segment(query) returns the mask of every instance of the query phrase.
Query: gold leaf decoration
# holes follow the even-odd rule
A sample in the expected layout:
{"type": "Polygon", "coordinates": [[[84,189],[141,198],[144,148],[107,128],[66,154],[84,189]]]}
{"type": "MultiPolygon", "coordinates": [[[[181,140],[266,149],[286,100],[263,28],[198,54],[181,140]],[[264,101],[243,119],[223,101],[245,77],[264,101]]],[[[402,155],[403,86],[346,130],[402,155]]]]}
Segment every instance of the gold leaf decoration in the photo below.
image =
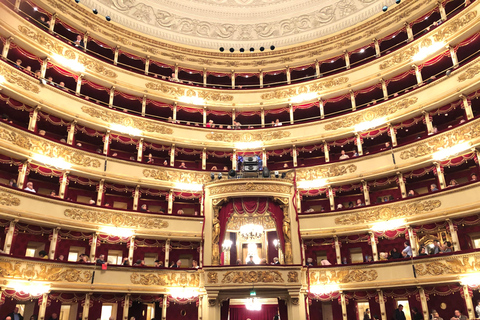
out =
{"type": "Polygon", "coordinates": [[[349,128],[364,122],[368,122],[379,118],[391,115],[403,109],[405,109],[415,104],[419,100],[415,96],[410,98],[406,98],[395,102],[389,103],[385,103],[381,105],[375,107],[371,107],[354,115],[348,115],[341,118],[343,119],[326,124],[324,128],[328,131],[335,130],[342,128],[349,128]]]}
{"type": "Polygon", "coordinates": [[[362,282],[373,281],[378,278],[378,274],[376,270],[355,269],[353,270],[344,269],[340,270],[328,270],[310,271],[310,285],[315,285],[333,283],[340,284],[356,282],[362,282]]]}
{"type": "Polygon", "coordinates": [[[21,202],[19,198],[14,197],[10,194],[2,192],[1,194],[0,192],[0,205],[7,206],[19,206],[21,202]]]}
{"type": "Polygon", "coordinates": [[[276,225],[275,221],[270,215],[266,214],[241,214],[233,213],[228,220],[227,227],[228,230],[240,230],[240,227],[244,225],[249,224],[261,225],[265,229],[275,229],[276,225]]]}
{"type": "Polygon", "coordinates": [[[261,100],[284,99],[288,99],[304,93],[319,93],[320,91],[328,89],[339,86],[348,82],[349,78],[345,77],[340,77],[332,79],[317,82],[309,85],[304,85],[299,87],[279,90],[275,90],[261,95],[261,100]]]}
{"type": "Polygon", "coordinates": [[[49,39],[49,35],[43,31],[34,31],[25,26],[19,24],[18,28],[20,32],[31,39],[35,41],[45,48],[45,49],[50,50],[60,55],[63,55],[63,50],[64,52],[65,47],[56,41],[49,39]]]}
{"type": "Polygon", "coordinates": [[[334,220],[337,225],[352,225],[369,223],[388,220],[398,218],[412,216],[433,211],[441,206],[441,200],[427,200],[425,201],[418,201],[410,202],[406,204],[384,205],[376,207],[376,208],[360,210],[359,212],[348,214],[344,214],[334,220]]]}
{"type": "Polygon", "coordinates": [[[72,164],[87,167],[100,168],[100,161],[90,157],[84,152],[78,151],[72,148],[51,142],[45,139],[42,139],[34,136],[30,137],[23,132],[19,131],[19,132],[14,131],[14,129],[10,130],[0,127],[0,139],[7,141],[17,146],[32,152],[52,158],[61,158],[72,164]]]}
{"type": "Polygon", "coordinates": [[[149,89],[162,92],[162,93],[174,96],[184,96],[185,94],[185,89],[179,88],[181,87],[176,87],[171,85],[167,85],[163,83],[150,82],[145,84],[146,88],[149,89]]]}
{"type": "Polygon", "coordinates": [[[298,282],[298,272],[294,271],[289,271],[287,276],[288,282],[293,283],[298,282]]]}
{"type": "Polygon", "coordinates": [[[78,58],[78,62],[84,65],[86,69],[88,69],[96,73],[101,74],[110,78],[117,78],[117,74],[113,71],[106,68],[100,62],[93,59],[88,58],[84,56],[79,56],[78,58]]]}
{"type": "Polygon", "coordinates": [[[178,272],[170,273],[154,273],[156,274],[148,273],[150,274],[133,273],[130,278],[132,284],[148,285],[167,286],[192,287],[199,287],[199,275],[196,273],[178,272]]]}
{"type": "Polygon", "coordinates": [[[216,284],[218,281],[218,276],[216,272],[209,272],[208,271],[207,276],[208,283],[216,284]]]}
{"type": "Polygon", "coordinates": [[[18,70],[6,67],[7,66],[0,66],[0,75],[3,75],[5,79],[8,83],[14,84],[18,86],[27,91],[30,91],[37,94],[41,91],[38,86],[32,83],[35,80],[29,76],[18,70]]]}
{"type": "Polygon", "coordinates": [[[463,16],[454,17],[451,21],[442,28],[438,28],[440,29],[433,35],[433,41],[438,42],[445,41],[447,38],[452,36],[459,31],[459,29],[463,27],[475,19],[477,15],[477,10],[469,12],[463,16]]]}
{"type": "Polygon", "coordinates": [[[55,281],[80,282],[87,282],[91,281],[93,271],[86,271],[74,268],[65,268],[41,263],[31,264],[23,264],[19,262],[14,263],[5,261],[0,261],[0,277],[29,280],[55,281]]]}
{"type": "Polygon", "coordinates": [[[113,225],[117,227],[129,227],[136,228],[155,229],[168,228],[168,222],[156,217],[146,216],[139,214],[116,212],[112,212],[104,210],[96,210],[70,209],[66,209],[63,214],[70,219],[97,224],[113,225]]]}
{"type": "Polygon", "coordinates": [[[445,148],[450,148],[464,141],[468,141],[472,139],[480,137],[480,120],[476,120],[468,125],[464,125],[456,129],[451,130],[445,133],[437,135],[431,138],[426,139],[426,141],[418,144],[411,148],[400,153],[400,157],[403,161],[412,158],[416,158],[430,155],[435,152],[445,148]]]}
{"type": "Polygon", "coordinates": [[[460,258],[456,258],[445,260],[426,263],[418,263],[414,264],[415,269],[417,276],[424,276],[431,275],[435,276],[449,274],[463,274],[471,272],[477,272],[480,268],[480,255],[475,255],[471,261],[468,256],[464,256],[460,258]]]}
{"type": "Polygon", "coordinates": [[[263,183],[257,183],[249,182],[245,184],[238,184],[212,187],[210,190],[211,195],[216,195],[225,193],[242,192],[261,192],[280,193],[285,193],[283,194],[290,193],[291,187],[286,185],[269,184],[263,183]]]}
{"type": "Polygon", "coordinates": [[[458,82],[464,82],[464,81],[472,79],[477,76],[480,72],[480,63],[477,63],[477,64],[469,68],[458,76],[458,82]]]}
{"type": "Polygon", "coordinates": [[[209,140],[225,142],[238,142],[267,141],[276,140],[286,138],[292,134],[288,131],[280,130],[272,131],[254,133],[246,132],[210,133],[205,136],[209,140]]]}
{"type": "Polygon", "coordinates": [[[183,183],[190,183],[203,184],[211,180],[208,174],[204,173],[190,172],[180,171],[164,169],[144,169],[143,172],[144,177],[148,178],[152,178],[156,180],[160,180],[165,181],[183,183]]]}
{"type": "Polygon", "coordinates": [[[350,174],[356,172],[357,168],[354,164],[346,165],[340,165],[337,164],[329,166],[322,166],[317,168],[307,169],[301,169],[297,170],[296,174],[299,181],[306,180],[312,180],[324,178],[329,178],[341,176],[346,174],[350,174]]]}
{"type": "Polygon", "coordinates": [[[156,123],[159,121],[152,121],[145,119],[135,117],[122,114],[123,113],[107,110],[102,110],[102,108],[98,108],[85,106],[82,106],[82,111],[92,117],[100,119],[108,123],[112,123],[122,125],[127,127],[131,127],[136,128],[142,131],[163,134],[173,134],[173,129],[167,127],[163,125],[156,123]]]}
{"type": "Polygon", "coordinates": [[[221,282],[224,283],[285,283],[284,279],[282,278],[282,274],[278,271],[231,271],[226,273],[225,273],[221,282]]]}

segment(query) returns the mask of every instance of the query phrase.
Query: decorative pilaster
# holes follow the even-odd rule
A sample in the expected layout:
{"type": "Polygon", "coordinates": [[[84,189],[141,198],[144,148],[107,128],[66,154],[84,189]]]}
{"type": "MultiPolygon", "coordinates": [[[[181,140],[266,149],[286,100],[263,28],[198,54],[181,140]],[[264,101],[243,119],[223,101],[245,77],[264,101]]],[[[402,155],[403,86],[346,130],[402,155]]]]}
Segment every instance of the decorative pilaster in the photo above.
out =
{"type": "Polygon", "coordinates": [[[143,158],[144,141],[144,138],[141,138],[138,143],[137,149],[138,147],[137,154],[137,160],[138,162],[142,162],[143,158]]]}
{"type": "MultiPolygon", "coordinates": [[[[7,58],[10,46],[10,45],[14,39],[14,38],[10,36],[6,39],[2,52],[2,56],[5,60],[7,58]]],[[[20,0],[17,0],[18,3],[20,3],[20,0]]]]}
{"type": "Polygon", "coordinates": [[[387,318],[385,302],[383,291],[381,289],[377,289],[378,298],[378,302],[380,306],[381,320],[387,320],[387,318]]]}
{"type": "Polygon", "coordinates": [[[25,181],[27,174],[28,166],[30,162],[30,159],[26,160],[26,162],[25,160],[19,168],[19,173],[17,179],[17,185],[19,189],[23,189],[25,181]]]}
{"type": "Polygon", "coordinates": [[[407,192],[405,183],[404,179],[403,174],[402,172],[398,172],[396,173],[397,177],[397,181],[399,188],[401,192],[401,196],[402,198],[406,198],[407,196],[407,192]]]}
{"type": "Polygon", "coordinates": [[[458,63],[458,58],[455,50],[452,46],[448,45],[445,47],[449,50],[452,61],[452,64],[454,68],[458,67],[459,61],[458,63]]]}
{"type": "Polygon", "coordinates": [[[412,227],[408,225],[407,228],[407,230],[409,238],[410,246],[412,250],[413,257],[419,256],[418,255],[419,253],[417,249],[417,242],[415,233],[412,227]]]}
{"type": "Polygon", "coordinates": [[[172,118],[173,122],[175,123],[177,119],[177,102],[174,102],[173,104],[173,108],[172,113],[173,111],[172,118]]]}
{"type": "Polygon", "coordinates": [[[466,116],[468,120],[470,120],[474,118],[474,115],[472,110],[470,101],[468,100],[466,96],[462,94],[462,95],[458,96],[462,99],[462,104],[465,111],[466,116]]]}
{"type": "Polygon", "coordinates": [[[146,115],[147,97],[146,95],[143,95],[142,100],[141,115],[144,116],[146,115]]]}
{"type": "Polygon", "coordinates": [[[388,126],[389,133],[391,138],[391,142],[393,147],[397,146],[397,140],[396,131],[394,127],[389,123],[388,126]]]}
{"type": "Polygon", "coordinates": [[[163,297],[162,306],[162,320],[166,320],[167,312],[168,301],[167,298],[168,300],[168,295],[165,294],[163,297]]]}
{"type": "Polygon", "coordinates": [[[140,185],[137,185],[135,188],[133,202],[133,210],[136,211],[138,210],[139,201],[141,194],[140,189],[140,185]]]}
{"type": "Polygon", "coordinates": [[[381,85],[384,98],[384,100],[388,100],[388,91],[386,83],[384,79],[382,77],[380,80],[381,85]]]}
{"type": "Polygon", "coordinates": [[[429,318],[428,310],[429,310],[425,293],[423,287],[419,286],[417,286],[419,294],[423,315],[424,320],[428,320],[429,318]]]}
{"type": "Polygon", "coordinates": [[[336,258],[337,265],[341,265],[342,263],[341,251],[340,247],[340,243],[337,236],[335,234],[334,236],[334,244],[335,248],[336,258]]]}
{"type": "Polygon", "coordinates": [[[202,170],[206,170],[207,155],[206,148],[203,148],[202,153],[202,170]]]}
{"type": "MultiPolygon", "coordinates": [[[[95,261],[96,252],[97,248],[98,232],[94,232],[96,233],[93,233],[90,248],[90,261],[95,261]]],[[[87,314],[87,320],[88,320],[88,312],[87,314]]],[[[85,304],[87,304],[87,301],[85,301],[85,304]]]]}
{"type": "Polygon", "coordinates": [[[130,263],[130,265],[133,265],[133,260],[135,245],[135,237],[134,235],[130,237],[129,242],[128,251],[128,259],[130,263]]]}
{"type": "Polygon", "coordinates": [[[329,153],[329,148],[328,144],[324,139],[323,142],[323,149],[325,158],[325,162],[330,162],[329,153]]]}
{"type": "MultiPolygon", "coordinates": [[[[199,267],[202,268],[203,266],[203,255],[201,254],[199,256],[199,267]]],[[[200,253],[204,252],[203,251],[203,241],[200,242],[200,248],[199,246],[200,253]]]]}
{"type": "Polygon", "coordinates": [[[48,58],[43,59],[42,62],[40,72],[41,70],[41,77],[42,79],[45,78],[47,68],[48,64],[48,63],[50,60],[50,58],[46,57],[48,58]]]}
{"type": "Polygon", "coordinates": [[[103,153],[104,155],[108,155],[110,143],[110,130],[107,130],[106,135],[105,133],[104,140],[103,153]]]}
{"type": "Polygon", "coordinates": [[[38,118],[38,114],[41,108],[38,104],[30,115],[29,120],[28,130],[34,132],[36,131],[36,129],[38,118]]]}
{"type": "Polygon", "coordinates": [[[452,238],[452,242],[454,249],[454,251],[459,251],[461,250],[459,241],[457,229],[456,227],[450,219],[446,219],[447,222],[449,227],[450,234],[452,238]]]}
{"type": "Polygon", "coordinates": [[[412,66],[413,70],[414,69],[416,77],[417,83],[419,85],[423,83],[423,80],[421,72],[418,66],[414,64],[412,66]]]}
{"type": "Polygon", "coordinates": [[[235,108],[233,108],[232,111],[232,127],[233,125],[232,129],[235,129],[236,113],[235,108]]]}
{"type": "Polygon", "coordinates": [[[263,88],[264,77],[264,73],[263,70],[260,69],[259,72],[259,80],[260,88],[263,88]]]}
{"type": "Polygon", "coordinates": [[[355,94],[353,90],[350,90],[350,96],[352,111],[355,111],[356,109],[356,105],[355,94]]]}
{"type": "Polygon", "coordinates": [[[113,86],[110,88],[109,97],[109,107],[112,107],[113,105],[114,98],[115,94],[115,86],[113,86]]]}
{"type": "Polygon", "coordinates": [[[68,177],[69,171],[65,171],[67,172],[64,172],[60,179],[59,193],[59,197],[62,199],[65,199],[65,196],[67,191],[67,187],[69,183],[69,181],[68,177]]]}
{"type": "Polygon", "coordinates": [[[268,163],[267,154],[265,148],[262,148],[262,166],[264,167],[268,167],[268,163]]]}
{"type": "Polygon", "coordinates": [[[17,13],[20,9],[20,5],[22,0],[15,0],[14,9],[17,13]]]}
{"type": "Polygon", "coordinates": [[[114,55],[114,59],[113,64],[116,65],[117,65],[118,61],[119,52],[120,46],[116,46],[115,48],[114,55]]]}
{"type": "Polygon", "coordinates": [[[472,301],[472,296],[470,293],[470,291],[468,285],[462,285],[463,293],[464,298],[466,303],[467,309],[467,318],[470,319],[475,319],[475,308],[472,301]]]}
{"type": "Polygon", "coordinates": [[[72,145],[73,145],[75,141],[75,137],[76,125],[77,121],[75,120],[73,120],[70,124],[68,128],[67,139],[67,144],[72,145]]]}
{"type": "Polygon", "coordinates": [[[284,254],[285,264],[289,264],[289,265],[293,264],[292,238],[291,231],[291,220],[290,220],[288,211],[289,207],[288,205],[282,205],[283,212],[284,216],[283,221],[283,231],[285,247],[284,254]]]}
{"type": "Polygon", "coordinates": [[[148,75],[149,71],[150,61],[150,56],[147,55],[146,58],[145,65],[144,74],[147,75],[148,75]]]}
{"type": "Polygon", "coordinates": [[[105,179],[101,179],[98,186],[97,192],[97,196],[96,205],[101,207],[104,194],[105,184],[105,179]]]}
{"type": "Polygon", "coordinates": [[[445,8],[442,1],[437,1],[437,3],[441,18],[442,21],[446,21],[447,19],[447,15],[445,9],[445,8]]]}
{"type": "Polygon", "coordinates": [[[289,66],[286,66],[286,72],[287,84],[291,84],[291,72],[289,66]]]}
{"type": "Polygon", "coordinates": [[[57,15],[58,17],[57,13],[54,13],[51,17],[49,27],[49,31],[52,32],[54,31],[54,27],[56,22],[57,15]]]}
{"type": "Polygon", "coordinates": [[[436,175],[437,175],[440,186],[440,189],[445,189],[446,187],[446,183],[444,175],[443,169],[438,162],[433,162],[434,165],[436,170],[436,175]]]}
{"type": "Polygon", "coordinates": [[[7,233],[6,234],[3,251],[4,251],[5,254],[10,254],[11,250],[11,246],[12,246],[15,233],[15,224],[20,220],[16,219],[11,221],[10,222],[7,233]]]}
{"type": "Polygon", "coordinates": [[[293,145],[292,150],[293,163],[293,167],[297,167],[298,165],[298,154],[297,149],[295,145],[293,145]]]}
{"type": "Polygon", "coordinates": [[[413,31],[411,26],[408,22],[404,22],[404,25],[406,29],[408,40],[407,38],[407,42],[410,42],[415,39],[414,38],[413,31]]]}
{"type": "Polygon", "coordinates": [[[316,77],[316,78],[320,78],[321,77],[320,68],[320,64],[318,60],[316,58],[314,62],[315,63],[316,77]]]}
{"type": "Polygon", "coordinates": [[[45,315],[48,301],[48,291],[47,293],[43,293],[42,298],[41,305],[40,303],[38,314],[38,318],[36,319],[43,320],[45,319],[45,315]]]}
{"type": "Polygon", "coordinates": [[[83,314],[83,320],[88,320],[89,316],[89,312],[90,306],[91,303],[90,298],[92,294],[93,293],[86,293],[85,298],[84,304],[83,307],[83,311],[82,316],[83,314]]]}
{"type": "Polygon", "coordinates": [[[358,151],[359,156],[363,155],[363,148],[361,136],[357,133],[355,133],[355,140],[357,148],[357,153],[358,151]]]}
{"type": "Polygon", "coordinates": [[[233,150],[232,161],[232,168],[233,170],[237,170],[237,153],[236,149],[233,150]]]}
{"type": "Polygon", "coordinates": [[[78,78],[77,79],[76,85],[76,89],[75,91],[76,95],[80,95],[81,91],[82,81],[84,77],[84,74],[80,74],[78,78]]]}
{"type": "Polygon", "coordinates": [[[344,58],[346,64],[346,68],[347,70],[350,69],[351,64],[350,63],[350,59],[349,54],[347,50],[343,50],[344,58]]]}
{"type": "Polygon", "coordinates": [[[427,129],[427,133],[430,135],[431,134],[433,134],[433,127],[432,120],[428,112],[424,111],[422,112],[424,116],[424,121],[426,125],[427,129]]]}
{"type": "Polygon", "coordinates": [[[165,260],[164,265],[165,267],[169,267],[169,254],[171,249],[171,245],[170,244],[171,240],[169,239],[167,239],[165,245],[165,260]]]}
{"type": "Polygon", "coordinates": [[[261,127],[264,128],[265,126],[265,111],[263,107],[261,109],[261,127]]]}
{"type": "Polygon", "coordinates": [[[178,75],[179,73],[179,68],[178,63],[175,63],[174,70],[174,77],[175,79],[179,79],[178,75]]]}
{"type": "Polygon", "coordinates": [[[345,294],[342,290],[340,293],[341,303],[342,312],[343,320],[348,320],[347,313],[347,303],[346,299],[345,294]]]}
{"type": "Polygon", "coordinates": [[[375,55],[377,58],[381,56],[381,52],[380,47],[378,40],[379,39],[374,38],[373,40],[375,51],[375,55]]]}
{"type": "Polygon", "coordinates": [[[83,38],[84,45],[83,49],[86,50],[87,48],[89,33],[88,31],[84,33],[83,38]]]}
{"type": "Polygon", "coordinates": [[[172,214],[173,212],[173,203],[174,197],[173,192],[174,191],[170,190],[168,196],[168,208],[167,212],[168,214],[172,214]]]}
{"type": "Polygon", "coordinates": [[[324,103],[324,101],[320,98],[318,99],[319,103],[320,118],[323,119],[325,118],[324,103]]]}
{"type": "Polygon", "coordinates": [[[202,73],[203,79],[203,86],[206,87],[207,85],[207,79],[208,75],[207,70],[206,68],[203,68],[203,75],[202,73]]]}
{"type": "Polygon", "coordinates": [[[364,180],[362,180],[362,189],[364,197],[365,203],[366,206],[370,205],[371,201],[370,202],[369,189],[368,182],[364,180]]]}
{"type": "Polygon", "coordinates": [[[58,232],[60,228],[61,227],[57,227],[53,229],[53,231],[52,235],[50,239],[50,243],[49,258],[50,260],[54,260],[58,241],[58,232]]]}
{"type": "Polygon", "coordinates": [[[374,261],[378,261],[379,259],[378,255],[377,240],[374,233],[371,231],[368,232],[368,233],[370,237],[370,243],[372,250],[373,259],[374,261]]]}
{"type": "Polygon", "coordinates": [[[231,88],[234,89],[235,89],[235,71],[233,70],[231,70],[231,88]]]}
{"type": "Polygon", "coordinates": [[[207,122],[207,113],[206,106],[204,106],[203,109],[203,117],[202,122],[203,120],[203,125],[205,126],[207,122]]]}
{"type": "Polygon", "coordinates": [[[173,167],[174,167],[175,163],[174,164],[175,160],[175,144],[172,144],[171,148],[170,149],[170,166],[173,167]]]}
{"type": "Polygon", "coordinates": [[[130,298],[131,294],[126,294],[124,298],[123,305],[123,320],[128,320],[128,316],[130,305],[130,298]]]}
{"type": "Polygon", "coordinates": [[[219,250],[220,236],[221,229],[220,225],[219,216],[220,206],[215,206],[213,207],[214,215],[212,223],[212,265],[216,266],[220,265],[220,254],[219,250]]]}
{"type": "Polygon", "coordinates": [[[288,319],[307,319],[306,309],[308,309],[305,304],[306,299],[305,298],[305,294],[297,290],[293,291],[294,290],[289,290],[290,299],[287,302],[287,311],[288,319]]]}
{"type": "Polygon", "coordinates": [[[294,124],[294,114],[293,105],[291,104],[289,104],[289,110],[290,120],[290,124],[294,124]]]}

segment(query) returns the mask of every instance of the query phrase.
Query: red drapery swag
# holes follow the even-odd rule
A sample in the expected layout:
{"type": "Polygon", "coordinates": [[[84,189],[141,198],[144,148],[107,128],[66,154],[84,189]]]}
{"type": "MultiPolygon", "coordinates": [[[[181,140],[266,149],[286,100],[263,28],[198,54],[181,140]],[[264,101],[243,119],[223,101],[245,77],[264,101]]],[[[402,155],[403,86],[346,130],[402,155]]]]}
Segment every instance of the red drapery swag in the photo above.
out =
{"type": "Polygon", "coordinates": [[[282,231],[283,221],[283,211],[277,203],[268,198],[237,198],[239,199],[234,199],[226,204],[222,207],[219,214],[220,226],[220,236],[219,247],[222,244],[226,231],[227,222],[233,213],[240,214],[247,214],[251,215],[255,213],[260,215],[269,214],[274,219],[276,223],[277,235],[280,239],[283,250],[285,250],[284,243],[284,236],[282,231]]]}

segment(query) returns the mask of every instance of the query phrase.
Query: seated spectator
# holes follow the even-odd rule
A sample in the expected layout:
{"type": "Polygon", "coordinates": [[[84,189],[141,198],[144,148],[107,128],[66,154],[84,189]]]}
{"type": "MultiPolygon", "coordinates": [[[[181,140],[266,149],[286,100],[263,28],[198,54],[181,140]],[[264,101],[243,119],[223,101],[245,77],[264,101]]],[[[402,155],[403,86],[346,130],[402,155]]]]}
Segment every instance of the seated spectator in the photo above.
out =
{"type": "Polygon", "coordinates": [[[36,70],[34,74],[35,77],[39,79],[41,78],[41,71],[40,70],[36,70]]]}
{"type": "Polygon", "coordinates": [[[53,189],[50,193],[51,198],[52,197],[59,198],[59,197],[53,189]]]}
{"type": "Polygon", "coordinates": [[[351,157],[359,157],[359,155],[358,151],[354,149],[352,152],[353,152],[353,156],[351,157]]]}
{"type": "Polygon", "coordinates": [[[342,210],[343,208],[343,203],[342,205],[341,203],[337,205],[337,210],[342,210]]]}
{"type": "Polygon", "coordinates": [[[369,255],[366,255],[365,258],[365,262],[373,262],[373,257],[369,255]]]}
{"type": "Polygon", "coordinates": [[[433,245],[434,243],[433,254],[438,254],[442,252],[443,250],[442,251],[442,246],[440,244],[439,240],[435,239],[437,240],[434,240],[433,245]]]}
{"type": "Polygon", "coordinates": [[[271,124],[272,127],[275,127],[275,121],[272,121],[271,124]]]}
{"type": "Polygon", "coordinates": [[[179,167],[180,168],[187,168],[185,164],[185,162],[181,162],[181,163],[179,167]]]}
{"type": "Polygon", "coordinates": [[[380,261],[384,261],[388,260],[388,253],[386,252],[381,252],[380,251],[379,256],[380,261]]]}
{"type": "Polygon", "coordinates": [[[97,258],[96,263],[99,264],[106,264],[105,258],[104,254],[99,254],[101,255],[97,258]]]}
{"type": "Polygon", "coordinates": [[[470,181],[477,181],[477,175],[474,173],[472,173],[470,177],[470,181]]]}
{"type": "Polygon", "coordinates": [[[41,250],[39,253],[39,257],[42,259],[48,259],[48,254],[45,250],[41,250]]]}
{"type": "Polygon", "coordinates": [[[389,150],[391,148],[390,143],[391,142],[386,142],[384,146],[385,147],[383,147],[379,150],[382,151],[389,150]]]}
{"type": "Polygon", "coordinates": [[[242,261],[239,259],[236,260],[236,265],[242,265],[242,261]]]}
{"type": "Polygon", "coordinates": [[[89,202],[90,205],[96,205],[96,201],[92,199],[90,199],[89,202]]]}
{"type": "Polygon", "coordinates": [[[407,197],[411,197],[415,196],[415,191],[413,190],[409,190],[407,196],[407,197]]]}
{"type": "Polygon", "coordinates": [[[81,35],[77,35],[76,38],[76,40],[74,42],[74,46],[78,48],[85,48],[83,39],[81,35]]]}
{"type": "Polygon", "coordinates": [[[213,171],[217,171],[218,170],[216,166],[212,166],[211,170],[213,171]]]}
{"type": "Polygon", "coordinates": [[[133,265],[133,266],[137,266],[144,267],[145,265],[145,261],[141,259],[138,259],[133,265]]]}
{"type": "Polygon", "coordinates": [[[354,204],[351,200],[348,204],[348,207],[349,209],[354,208],[354,204]]]}
{"type": "Polygon", "coordinates": [[[398,259],[402,257],[401,253],[398,252],[396,248],[393,248],[390,253],[389,259],[391,260],[392,259],[398,259]]]}
{"type": "Polygon", "coordinates": [[[348,261],[346,257],[343,257],[342,260],[342,265],[347,265],[348,263],[348,261]]]}
{"type": "Polygon", "coordinates": [[[47,76],[47,80],[46,78],[48,84],[53,85],[54,84],[53,79],[50,75],[48,78],[47,76]]]}
{"type": "Polygon", "coordinates": [[[433,310],[431,316],[431,318],[429,319],[434,320],[443,320],[443,318],[439,316],[438,312],[435,310],[433,310]]]}
{"type": "Polygon", "coordinates": [[[462,314],[459,310],[455,310],[454,312],[454,316],[449,320],[468,320],[468,317],[464,315],[462,315],[462,314]]]}
{"type": "Polygon", "coordinates": [[[305,211],[303,212],[306,213],[310,213],[316,211],[311,207],[305,211]]]}
{"type": "Polygon", "coordinates": [[[448,241],[447,240],[445,247],[442,252],[445,253],[449,253],[453,252],[452,243],[448,241]]]}
{"type": "Polygon", "coordinates": [[[308,267],[312,267],[314,266],[313,259],[311,258],[307,258],[306,265],[308,267]]]}
{"type": "Polygon", "coordinates": [[[150,210],[148,210],[147,204],[142,204],[140,208],[140,211],[143,212],[150,212],[150,210]]]}
{"type": "Polygon", "coordinates": [[[43,15],[40,16],[40,21],[38,22],[42,23],[40,24],[47,28],[50,26],[50,21],[46,19],[47,18],[43,15]]]}
{"type": "Polygon", "coordinates": [[[321,261],[321,265],[323,266],[327,266],[332,265],[327,259],[322,259],[321,261]]]}
{"type": "Polygon", "coordinates": [[[263,257],[260,261],[259,265],[267,265],[267,260],[264,258],[263,257]]]}
{"type": "Polygon", "coordinates": [[[210,121],[206,123],[206,127],[208,128],[212,128],[213,124],[214,124],[213,120],[208,120],[210,121]]]}
{"type": "Polygon", "coordinates": [[[402,254],[405,253],[405,256],[403,256],[408,258],[413,256],[413,254],[412,249],[408,241],[405,241],[404,244],[404,248],[402,252],[402,254]]]}
{"type": "Polygon", "coordinates": [[[104,207],[110,207],[111,206],[109,202],[106,202],[104,205],[104,207]]]}
{"type": "Polygon", "coordinates": [[[448,187],[454,187],[459,185],[457,181],[455,179],[451,179],[449,184],[448,187]]]}
{"type": "Polygon", "coordinates": [[[278,120],[280,119],[276,119],[275,121],[275,125],[276,127],[281,126],[282,126],[282,123],[278,120]]]}
{"type": "Polygon", "coordinates": [[[168,165],[168,160],[164,160],[163,165],[166,166],[168,165]]]}
{"type": "Polygon", "coordinates": [[[177,260],[177,262],[170,267],[172,268],[181,268],[181,260],[177,260]]]}
{"type": "Polygon", "coordinates": [[[61,81],[58,85],[58,88],[63,90],[67,90],[66,86],[65,88],[65,83],[61,81]]]}
{"type": "Polygon", "coordinates": [[[32,75],[32,73],[31,66],[27,66],[24,71],[28,74],[31,75],[32,75]]]}
{"type": "Polygon", "coordinates": [[[147,159],[147,163],[152,164],[154,163],[154,159],[151,153],[149,153],[147,159]]]}
{"type": "Polygon", "coordinates": [[[57,258],[58,261],[64,261],[65,258],[64,255],[60,254],[57,258]]]}
{"type": "Polygon", "coordinates": [[[283,168],[288,168],[288,166],[289,168],[288,163],[284,163],[283,168]]]}
{"type": "Polygon", "coordinates": [[[10,186],[14,188],[18,188],[18,186],[16,180],[17,179],[12,179],[14,178],[10,179],[9,183],[9,187],[10,186]]]}
{"type": "Polygon", "coordinates": [[[196,260],[193,260],[192,263],[192,268],[198,269],[199,267],[199,266],[196,260]]]}
{"type": "Polygon", "coordinates": [[[227,166],[224,166],[222,171],[228,171],[228,170],[227,166]]]}
{"type": "Polygon", "coordinates": [[[425,256],[427,255],[426,248],[422,246],[420,249],[419,257],[420,256],[425,256]]]}
{"type": "Polygon", "coordinates": [[[21,59],[17,59],[15,62],[14,66],[18,69],[22,69],[23,67],[21,66],[22,62],[22,61],[21,59]]]}
{"type": "Polygon", "coordinates": [[[273,260],[274,261],[270,264],[275,265],[280,265],[280,263],[278,257],[274,257],[273,260]]]}
{"type": "Polygon", "coordinates": [[[388,202],[389,202],[389,198],[390,197],[386,196],[384,197],[382,202],[385,202],[383,203],[388,202]]]}
{"type": "Polygon", "coordinates": [[[125,266],[130,266],[130,262],[128,257],[125,257],[123,260],[122,265],[125,266]]]}
{"type": "Polygon", "coordinates": [[[184,211],[182,209],[178,209],[180,210],[177,210],[177,215],[184,215],[184,211]]]}
{"type": "Polygon", "coordinates": [[[433,192],[438,191],[437,185],[435,184],[431,184],[430,187],[430,192],[433,192]]]}
{"type": "Polygon", "coordinates": [[[27,182],[26,187],[23,189],[26,191],[33,192],[31,193],[36,193],[36,191],[33,187],[33,182],[27,182]]]}
{"type": "Polygon", "coordinates": [[[341,150],[341,154],[339,158],[339,160],[342,160],[349,159],[349,157],[345,152],[345,150],[341,150]]]}
{"type": "Polygon", "coordinates": [[[154,267],[163,267],[163,262],[158,260],[158,259],[154,261],[154,267]]]}
{"type": "Polygon", "coordinates": [[[45,136],[46,135],[46,131],[44,130],[39,130],[38,134],[41,136],[45,136]]]}
{"type": "Polygon", "coordinates": [[[12,122],[9,117],[8,115],[4,114],[3,114],[1,118],[2,120],[3,121],[7,123],[10,123],[11,125],[12,122]]]}

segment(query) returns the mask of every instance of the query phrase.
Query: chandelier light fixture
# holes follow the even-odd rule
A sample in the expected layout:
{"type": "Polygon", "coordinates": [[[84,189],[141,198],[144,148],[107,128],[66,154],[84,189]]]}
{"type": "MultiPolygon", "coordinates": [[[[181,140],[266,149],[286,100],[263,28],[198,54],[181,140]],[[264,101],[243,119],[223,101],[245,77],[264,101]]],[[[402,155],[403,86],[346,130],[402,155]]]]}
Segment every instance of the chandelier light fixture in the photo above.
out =
{"type": "Polygon", "coordinates": [[[246,224],[240,227],[240,233],[243,238],[247,240],[253,240],[261,238],[263,234],[264,230],[263,226],[254,224],[246,224]]]}
{"type": "Polygon", "coordinates": [[[223,251],[230,251],[231,247],[233,243],[231,240],[226,240],[222,243],[222,247],[223,251]]]}
{"type": "Polygon", "coordinates": [[[191,299],[199,296],[199,292],[198,288],[192,287],[173,287],[169,289],[169,295],[174,298],[179,299],[191,299]]]}
{"type": "Polygon", "coordinates": [[[50,285],[49,285],[42,283],[30,281],[26,282],[17,281],[19,282],[16,282],[12,283],[13,289],[17,292],[19,292],[33,296],[40,296],[45,293],[48,293],[50,290],[50,285]]]}
{"type": "Polygon", "coordinates": [[[262,305],[260,301],[256,298],[248,298],[245,304],[247,310],[254,311],[261,311],[262,307],[262,305]]]}
{"type": "Polygon", "coordinates": [[[273,242],[273,244],[276,250],[278,250],[280,246],[280,241],[278,239],[274,239],[273,242]]]}

